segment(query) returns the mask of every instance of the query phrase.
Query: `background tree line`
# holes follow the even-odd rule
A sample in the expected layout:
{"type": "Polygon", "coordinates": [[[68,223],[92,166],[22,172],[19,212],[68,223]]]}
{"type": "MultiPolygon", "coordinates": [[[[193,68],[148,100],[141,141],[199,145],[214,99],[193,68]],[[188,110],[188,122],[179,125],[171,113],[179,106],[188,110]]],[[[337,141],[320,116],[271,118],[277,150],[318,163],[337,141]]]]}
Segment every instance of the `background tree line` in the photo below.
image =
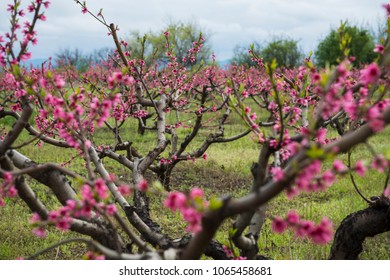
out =
{"type": "MultiPolygon", "coordinates": [[[[180,62],[188,55],[188,51],[193,47],[193,42],[197,41],[200,36],[206,38],[195,64],[212,62],[212,46],[210,41],[211,33],[193,22],[171,21],[159,31],[149,31],[143,34],[139,31],[132,31],[126,41],[128,50],[131,58],[142,59],[147,64],[152,61],[156,61],[163,65],[169,61],[166,52],[166,39],[164,33],[169,34],[171,45],[175,55],[180,62]]],[[[304,57],[308,55],[303,52],[298,40],[285,36],[277,36],[266,42],[255,41],[250,45],[236,45],[233,51],[233,56],[230,60],[230,64],[252,66],[254,64],[248,51],[251,47],[265,62],[270,63],[274,58],[280,67],[295,67],[301,64],[304,57]]],[[[349,47],[350,51],[349,56],[353,56],[356,64],[372,62],[375,57],[374,49],[386,27],[377,25],[377,31],[370,27],[361,27],[345,22],[343,32],[350,37],[349,47]]],[[[62,49],[55,56],[55,66],[72,65],[83,72],[92,64],[108,60],[113,54],[113,49],[107,48],[102,48],[89,54],[84,54],[78,48],[74,49],[62,49]]],[[[341,56],[340,39],[340,30],[332,27],[327,35],[320,40],[314,52],[314,60],[318,67],[323,67],[327,64],[334,65],[338,63],[337,59],[341,56]]]]}

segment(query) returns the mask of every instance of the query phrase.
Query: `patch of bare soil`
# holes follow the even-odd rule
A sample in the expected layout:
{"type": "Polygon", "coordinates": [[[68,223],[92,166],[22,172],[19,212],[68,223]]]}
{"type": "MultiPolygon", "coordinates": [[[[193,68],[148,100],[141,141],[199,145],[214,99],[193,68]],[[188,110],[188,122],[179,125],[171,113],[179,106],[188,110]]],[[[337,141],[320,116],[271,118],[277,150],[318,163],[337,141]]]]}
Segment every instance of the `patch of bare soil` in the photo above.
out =
{"type": "Polygon", "coordinates": [[[208,166],[196,165],[189,163],[184,163],[176,166],[176,168],[172,174],[171,183],[172,189],[175,189],[183,187],[200,187],[204,189],[209,189],[219,193],[235,192],[241,189],[249,189],[253,179],[249,176],[241,174],[238,172],[233,172],[225,170],[222,166],[216,165],[212,167],[208,166]]]}

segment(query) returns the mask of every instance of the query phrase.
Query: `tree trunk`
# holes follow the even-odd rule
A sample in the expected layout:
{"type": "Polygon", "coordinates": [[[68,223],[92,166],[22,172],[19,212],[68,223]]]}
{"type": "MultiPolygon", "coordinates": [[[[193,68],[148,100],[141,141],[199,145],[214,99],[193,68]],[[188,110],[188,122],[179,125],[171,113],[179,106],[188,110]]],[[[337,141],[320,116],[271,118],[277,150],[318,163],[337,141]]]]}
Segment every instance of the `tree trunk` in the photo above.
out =
{"type": "Polygon", "coordinates": [[[359,255],[363,249],[363,243],[366,237],[371,237],[385,232],[390,231],[390,199],[383,196],[376,201],[376,202],[366,209],[348,215],[342,222],[336,232],[330,254],[329,259],[336,260],[341,260],[345,259],[349,260],[358,259],[359,255]]]}

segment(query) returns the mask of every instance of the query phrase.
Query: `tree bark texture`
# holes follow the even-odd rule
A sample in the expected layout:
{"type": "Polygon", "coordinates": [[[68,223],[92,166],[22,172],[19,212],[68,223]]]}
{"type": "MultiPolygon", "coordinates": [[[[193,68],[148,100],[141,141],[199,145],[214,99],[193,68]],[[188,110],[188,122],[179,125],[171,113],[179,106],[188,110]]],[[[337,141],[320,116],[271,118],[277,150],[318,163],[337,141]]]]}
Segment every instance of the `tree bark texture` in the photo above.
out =
{"type": "Polygon", "coordinates": [[[363,243],[366,237],[371,237],[385,232],[390,231],[390,199],[383,196],[369,207],[363,210],[348,215],[341,223],[335,234],[334,240],[330,254],[329,259],[334,260],[353,260],[358,258],[363,249],[363,243]]]}

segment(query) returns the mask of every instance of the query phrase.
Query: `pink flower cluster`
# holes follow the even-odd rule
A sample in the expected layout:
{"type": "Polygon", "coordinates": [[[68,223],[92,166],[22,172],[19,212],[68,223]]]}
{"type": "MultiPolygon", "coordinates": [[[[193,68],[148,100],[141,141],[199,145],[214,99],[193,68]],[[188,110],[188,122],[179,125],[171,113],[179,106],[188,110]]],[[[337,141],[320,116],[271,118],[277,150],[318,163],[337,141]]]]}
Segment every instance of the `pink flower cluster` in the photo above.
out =
{"type": "Polygon", "coordinates": [[[83,257],[83,259],[88,260],[105,260],[105,256],[104,255],[100,255],[94,252],[90,251],[88,251],[83,257]]]}
{"type": "Polygon", "coordinates": [[[234,252],[233,254],[232,248],[231,250],[228,246],[224,245],[223,244],[223,249],[227,257],[232,259],[235,260],[245,260],[248,258],[240,256],[236,256],[234,252]]]}
{"type": "Polygon", "coordinates": [[[204,195],[202,190],[198,188],[193,188],[188,195],[181,192],[170,192],[164,202],[164,206],[173,211],[179,211],[182,215],[183,219],[188,223],[187,231],[191,232],[196,233],[202,230],[201,222],[202,218],[202,211],[207,204],[203,200],[204,195]]]}
{"type": "Polygon", "coordinates": [[[291,198],[296,195],[301,191],[308,192],[322,190],[326,187],[325,186],[321,181],[317,180],[316,176],[321,173],[321,161],[319,160],[315,160],[299,173],[296,178],[294,184],[294,186],[288,190],[287,194],[289,198],[291,198]]]}
{"type": "Polygon", "coordinates": [[[377,104],[369,108],[367,112],[366,118],[368,122],[368,124],[373,131],[377,133],[383,130],[385,126],[385,123],[383,119],[382,114],[390,105],[390,100],[386,98],[386,100],[381,101],[377,104]]]}
{"type": "Polygon", "coordinates": [[[135,82],[134,78],[128,75],[125,75],[120,72],[114,71],[110,77],[108,77],[108,85],[110,89],[114,88],[114,87],[122,84],[128,86],[133,85],[135,82]]]}
{"type": "Polygon", "coordinates": [[[317,225],[314,224],[314,222],[306,220],[301,220],[298,213],[294,210],[290,210],[285,218],[277,217],[273,218],[271,226],[273,231],[279,233],[283,233],[287,228],[291,228],[295,232],[296,236],[301,237],[307,237],[311,239],[314,243],[319,244],[326,244],[332,240],[333,232],[333,224],[328,218],[324,217],[321,222],[317,225]]]}
{"type": "Polygon", "coordinates": [[[272,167],[271,169],[271,173],[273,176],[273,180],[276,182],[283,180],[285,176],[284,173],[283,169],[279,167],[272,167]]]}
{"type": "Polygon", "coordinates": [[[46,237],[45,225],[53,225],[62,231],[66,231],[70,229],[72,222],[72,218],[84,217],[85,218],[90,218],[94,215],[97,216],[102,213],[104,213],[109,216],[113,216],[117,212],[117,208],[115,204],[107,204],[99,201],[108,199],[108,188],[105,181],[101,178],[95,179],[94,185],[84,184],[81,188],[81,195],[82,199],[78,202],[74,200],[68,200],[65,206],[62,207],[57,210],[50,211],[47,220],[42,220],[37,213],[34,213],[30,221],[35,228],[33,229],[33,233],[39,237],[46,237]]]}
{"type": "MultiPolygon", "coordinates": [[[[344,174],[348,169],[341,160],[336,159],[333,163],[331,170],[325,170],[321,175],[321,168],[322,164],[320,160],[315,160],[299,173],[295,179],[293,187],[287,189],[287,197],[292,198],[300,193],[298,192],[304,192],[323,191],[335,183],[337,179],[336,176],[338,174],[344,174]]],[[[356,169],[359,175],[364,176],[365,168],[364,164],[358,161],[356,169]]]]}
{"type": "MultiPolygon", "coordinates": [[[[0,38],[0,66],[6,66],[6,56],[10,57],[11,50],[18,39],[19,31],[23,34],[23,38],[20,42],[20,45],[23,51],[20,53],[19,57],[14,57],[10,59],[12,64],[16,64],[21,61],[25,61],[31,58],[32,54],[27,51],[29,42],[36,46],[37,42],[36,33],[33,28],[31,23],[27,20],[23,25],[23,29],[19,22],[20,18],[24,17],[26,14],[21,5],[20,1],[15,1],[15,5],[9,3],[7,10],[11,15],[10,21],[11,25],[11,29],[10,32],[4,33],[7,41],[5,45],[1,44],[5,41],[1,35],[0,38]]],[[[40,12],[42,5],[46,8],[48,8],[51,2],[47,1],[32,1],[30,5],[27,8],[28,12],[36,14],[34,20],[38,20],[45,21],[47,16],[40,12]]]]}
{"type": "Polygon", "coordinates": [[[3,198],[8,197],[14,197],[18,194],[17,190],[14,185],[14,178],[12,173],[10,172],[3,172],[2,176],[3,180],[3,182],[0,186],[0,207],[6,206],[4,201],[3,198]]]}
{"type": "Polygon", "coordinates": [[[378,80],[381,74],[381,72],[377,64],[376,63],[372,63],[362,70],[360,72],[360,81],[361,81],[363,85],[367,86],[371,84],[372,84],[378,80]]]}

